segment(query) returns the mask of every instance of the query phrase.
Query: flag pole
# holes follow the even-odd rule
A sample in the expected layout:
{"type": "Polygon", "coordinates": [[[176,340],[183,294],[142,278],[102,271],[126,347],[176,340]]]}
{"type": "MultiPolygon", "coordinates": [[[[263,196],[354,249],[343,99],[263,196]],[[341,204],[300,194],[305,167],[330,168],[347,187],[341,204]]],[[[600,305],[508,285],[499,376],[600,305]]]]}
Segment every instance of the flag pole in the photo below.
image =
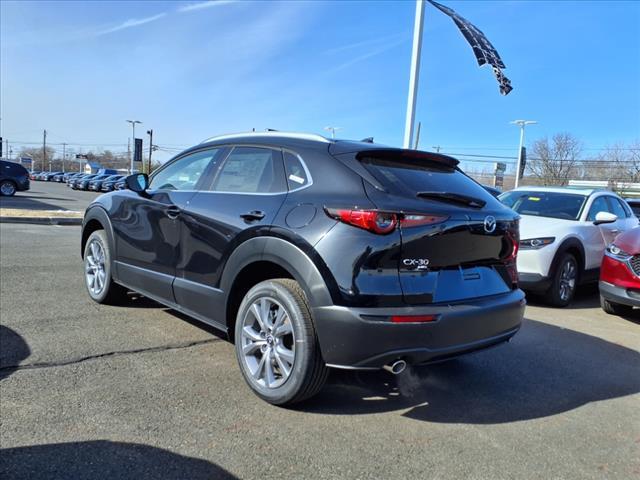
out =
{"type": "Polygon", "coordinates": [[[421,51],[423,27],[424,7],[424,0],[416,0],[416,6],[413,41],[409,87],[404,135],[403,148],[411,148],[412,144],[415,119],[415,110],[417,98],[421,51]]]}

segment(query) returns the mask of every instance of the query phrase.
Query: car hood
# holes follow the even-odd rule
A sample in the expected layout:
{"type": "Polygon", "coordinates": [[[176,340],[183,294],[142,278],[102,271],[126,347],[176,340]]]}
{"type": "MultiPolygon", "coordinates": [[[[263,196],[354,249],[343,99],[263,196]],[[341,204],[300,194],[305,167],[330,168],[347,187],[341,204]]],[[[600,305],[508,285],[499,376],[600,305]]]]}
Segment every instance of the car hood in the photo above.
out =
{"type": "Polygon", "coordinates": [[[640,227],[635,227],[625,232],[624,232],[617,236],[614,242],[617,247],[630,254],[635,255],[640,253],[640,227]]]}
{"type": "Polygon", "coordinates": [[[526,215],[521,215],[520,224],[520,239],[528,239],[546,237],[557,237],[560,232],[577,224],[577,221],[560,219],[545,217],[526,215]]]}

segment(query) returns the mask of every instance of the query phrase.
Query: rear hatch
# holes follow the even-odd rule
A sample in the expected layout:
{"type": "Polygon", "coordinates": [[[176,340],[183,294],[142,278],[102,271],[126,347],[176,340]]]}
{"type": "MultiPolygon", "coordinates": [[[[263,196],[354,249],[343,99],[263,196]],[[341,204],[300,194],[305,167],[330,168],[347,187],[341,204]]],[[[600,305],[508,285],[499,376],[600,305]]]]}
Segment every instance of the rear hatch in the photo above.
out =
{"type": "Polygon", "coordinates": [[[397,213],[405,221],[399,222],[401,244],[398,272],[405,302],[409,304],[421,304],[464,301],[468,299],[506,293],[517,287],[517,273],[515,269],[515,257],[518,241],[518,216],[488,193],[483,187],[467,176],[457,166],[457,160],[447,156],[409,150],[386,149],[362,151],[351,158],[371,176],[365,175],[365,189],[369,197],[379,210],[397,213]]]}

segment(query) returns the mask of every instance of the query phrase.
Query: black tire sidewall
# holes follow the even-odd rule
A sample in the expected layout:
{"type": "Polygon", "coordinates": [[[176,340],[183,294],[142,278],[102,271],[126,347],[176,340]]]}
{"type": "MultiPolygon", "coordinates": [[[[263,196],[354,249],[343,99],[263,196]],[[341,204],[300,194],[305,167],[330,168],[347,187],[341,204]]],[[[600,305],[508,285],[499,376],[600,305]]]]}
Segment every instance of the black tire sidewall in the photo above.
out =
{"type": "Polygon", "coordinates": [[[286,286],[275,281],[268,280],[258,284],[249,291],[241,303],[236,320],[235,329],[235,347],[237,359],[243,376],[250,387],[259,397],[273,404],[283,404],[293,399],[303,387],[312,369],[313,349],[317,347],[312,339],[316,339],[313,332],[309,331],[309,327],[303,317],[303,309],[305,309],[309,319],[311,315],[304,303],[300,304],[298,300],[289,290],[286,286]],[[244,363],[241,340],[243,320],[248,310],[256,299],[267,296],[277,300],[287,311],[294,330],[295,342],[295,358],[292,371],[286,382],[279,387],[272,389],[263,387],[254,383],[244,363]]]}
{"type": "Polygon", "coordinates": [[[3,196],[12,196],[16,193],[17,189],[15,183],[10,180],[2,180],[4,181],[0,182],[0,194],[3,196]],[[2,193],[1,186],[8,184],[12,186],[13,188],[12,193],[8,194],[2,193]]]}
{"type": "Polygon", "coordinates": [[[91,299],[99,303],[104,303],[108,296],[110,291],[113,287],[113,283],[111,275],[111,254],[107,238],[104,230],[97,230],[92,233],[87,240],[85,247],[83,259],[84,259],[83,267],[84,281],[85,287],[91,299]],[[86,277],[86,258],[92,241],[96,241],[99,242],[105,255],[105,286],[99,295],[95,296],[90,290],[87,284],[86,277]]]}

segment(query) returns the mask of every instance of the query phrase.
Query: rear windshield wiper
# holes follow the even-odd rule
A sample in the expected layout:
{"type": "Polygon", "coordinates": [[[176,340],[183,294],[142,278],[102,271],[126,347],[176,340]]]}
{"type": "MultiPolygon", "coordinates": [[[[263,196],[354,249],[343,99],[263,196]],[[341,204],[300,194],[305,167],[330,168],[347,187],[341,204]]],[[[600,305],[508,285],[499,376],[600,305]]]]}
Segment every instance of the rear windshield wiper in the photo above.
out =
{"type": "Polygon", "coordinates": [[[427,199],[432,200],[445,202],[462,204],[474,208],[481,208],[486,205],[486,201],[473,197],[460,194],[447,192],[426,191],[424,192],[417,192],[416,196],[427,199]]]}

